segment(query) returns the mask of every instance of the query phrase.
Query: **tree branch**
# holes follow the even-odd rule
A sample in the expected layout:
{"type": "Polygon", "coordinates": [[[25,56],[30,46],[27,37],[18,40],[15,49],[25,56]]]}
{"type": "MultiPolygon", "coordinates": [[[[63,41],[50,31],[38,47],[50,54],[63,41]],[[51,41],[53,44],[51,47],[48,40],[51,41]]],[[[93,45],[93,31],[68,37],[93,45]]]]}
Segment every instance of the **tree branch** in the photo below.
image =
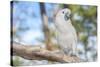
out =
{"type": "Polygon", "coordinates": [[[61,53],[56,52],[52,51],[49,51],[45,49],[38,46],[33,46],[35,47],[31,46],[21,45],[17,43],[13,43],[12,47],[11,48],[13,52],[13,57],[14,55],[19,56],[26,59],[33,60],[45,60],[54,61],[62,63],[76,62],[80,62],[80,59],[77,57],[68,56],[64,55],[61,53]]]}

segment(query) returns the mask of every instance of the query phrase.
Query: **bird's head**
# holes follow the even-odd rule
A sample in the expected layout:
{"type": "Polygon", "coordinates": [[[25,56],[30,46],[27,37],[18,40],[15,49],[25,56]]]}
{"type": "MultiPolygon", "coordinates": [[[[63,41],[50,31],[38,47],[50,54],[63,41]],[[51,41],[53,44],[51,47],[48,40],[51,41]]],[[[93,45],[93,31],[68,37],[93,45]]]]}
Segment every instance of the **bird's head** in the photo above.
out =
{"type": "Polygon", "coordinates": [[[56,15],[56,17],[63,19],[66,21],[68,21],[70,19],[71,15],[71,10],[67,8],[66,8],[64,9],[63,9],[59,11],[58,12],[56,15]]]}

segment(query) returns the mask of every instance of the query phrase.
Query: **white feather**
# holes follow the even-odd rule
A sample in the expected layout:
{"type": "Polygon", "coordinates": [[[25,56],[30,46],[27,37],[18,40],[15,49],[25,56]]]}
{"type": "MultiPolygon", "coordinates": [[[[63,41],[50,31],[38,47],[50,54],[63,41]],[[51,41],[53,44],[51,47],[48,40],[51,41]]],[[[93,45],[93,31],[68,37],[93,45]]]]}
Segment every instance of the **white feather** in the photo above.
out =
{"type": "Polygon", "coordinates": [[[66,8],[67,9],[60,10],[57,14],[55,18],[55,25],[57,29],[58,33],[58,37],[57,35],[58,40],[58,44],[63,52],[66,54],[71,55],[76,55],[77,53],[77,38],[76,31],[72,24],[71,23],[70,17],[68,20],[65,20],[64,15],[65,17],[65,13],[67,13],[69,16],[71,13],[71,11],[70,10],[66,8]]]}

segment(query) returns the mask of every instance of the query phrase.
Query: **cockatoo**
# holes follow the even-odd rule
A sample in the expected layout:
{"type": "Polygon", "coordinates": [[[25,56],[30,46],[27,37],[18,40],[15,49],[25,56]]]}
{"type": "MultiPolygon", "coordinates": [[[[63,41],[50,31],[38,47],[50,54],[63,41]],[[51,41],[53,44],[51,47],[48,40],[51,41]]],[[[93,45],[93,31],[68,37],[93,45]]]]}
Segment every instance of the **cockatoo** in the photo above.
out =
{"type": "Polygon", "coordinates": [[[58,33],[57,37],[57,41],[60,48],[63,52],[64,54],[72,56],[77,56],[77,36],[76,31],[72,24],[71,23],[71,18],[70,20],[71,14],[71,10],[67,8],[61,10],[59,10],[56,15],[55,18],[55,25],[58,33]]]}

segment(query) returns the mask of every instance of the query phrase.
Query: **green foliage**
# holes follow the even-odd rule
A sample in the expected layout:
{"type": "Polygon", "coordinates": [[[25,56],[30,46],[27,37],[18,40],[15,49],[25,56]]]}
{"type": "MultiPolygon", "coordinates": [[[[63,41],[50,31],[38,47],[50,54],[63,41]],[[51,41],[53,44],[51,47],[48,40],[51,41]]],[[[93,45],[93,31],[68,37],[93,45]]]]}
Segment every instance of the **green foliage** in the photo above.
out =
{"type": "MultiPolygon", "coordinates": [[[[69,5],[69,7],[72,11],[73,16],[76,14],[80,17],[82,18],[77,20],[74,18],[72,18],[73,24],[77,30],[79,32],[83,32],[88,30],[87,26],[86,28],[85,25],[89,26],[89,24],[92,24],[96,29],[97,23],[96,19],[97,21],[97,16],[96,18],[97,14],[96,16],[97,12],[97,7],[96,6],[92,6],[84,5],[86,6],[80,5],[69,5]]],[[[96,32],[96,31],[97,30],[93,31],[96,32]]]]}
{"type": "Polygon", "coordinates": [[[86,35],[82,35],[80,39],[81,39],[81,40],[85,45],[86,47],[88,43],[88,36],[86,35]]]}
{"type": "Polygon", "coordinates": [[[14,59],[12,59],[13,65],[14,66],[19,66],[23,64],[23,63],[20,59],[19,57],[14,57],[14,59]]]}

